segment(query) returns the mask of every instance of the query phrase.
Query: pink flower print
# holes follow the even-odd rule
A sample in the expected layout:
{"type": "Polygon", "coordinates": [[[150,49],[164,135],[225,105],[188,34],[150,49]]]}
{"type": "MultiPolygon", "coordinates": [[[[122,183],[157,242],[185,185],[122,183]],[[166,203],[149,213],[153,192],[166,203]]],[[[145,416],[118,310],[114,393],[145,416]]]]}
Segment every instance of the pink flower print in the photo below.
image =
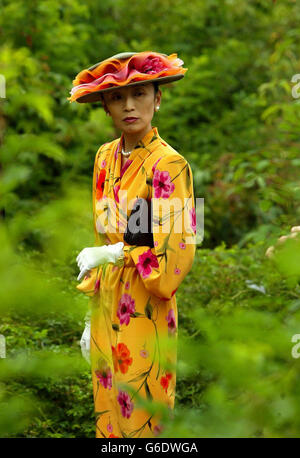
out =
{"type": "Polygon", "coordinates": [[[193,231],[196,235],[196,217],[195,208],[193,207],[190,211],[189,213],[190,217],[191,226],[193,230],[193,231]]]}
{"type": "Polygon", "coordinates": [[[121,298],[119,302],[117,314],[118,317],[121,325],[125,323],[127,325],[129,324],[130,318],[130,314],[135,312],[135,301],[129,294],[125,293],[123,293],[121,298]]]}
{"type": "Polygon", "coordinates": [[[97,280],[94,287],[94,293],[97,293],[99,290],[100,283],[100,279],[97,279],[97,280]]]}
{"type": "Polygon", "coordinates": [[[165,199],[169,197],[173,192],[175,188],[175,184],[171,182],[171,178],[169,172],[167,171],[160,171],[156,169],[153,176],[153,180],[152,182],[154,190],[154,196],[155,198],[159,198],[161,197],[165,199]]]}
{"type": "Polygon", "coordinates": [[[128,159],[121,170],[120,177],[121,179],[127,169],[130,165],[132,162],[133,161],[128,159]]]}
{"type": "Polygon", "coordinates": [[[179,246],[181,249],[185,249],[186,248],[186,244],[182,242],[181,243],[180,241],[179,246]]]}
{"type": "Polygon", "coordinates": [[[174,334],[176,331],[176,327],[175,316],[174,309],[170,309],[168,314],[166,318],[166,319],[168,323],[168,329],[171,334],[174,334]]]}
{"type": "Polygon", "coordinates": [[[100,167],[103,168],[105,168],[107,164],[105,158],[101,163],[100,167]]]}
{"type": "Polygon", "coordinates": [[[117,160],[118,154],[121,149],[121,138],[120,141],[119,141],[116,149],[114,155],[115,160],[117,160]]]}
{"type": "Polygon", "coordinates": [[[112,387],[112,373],[110,367],[107,367],[107,368],[100,370],[95,370],[96,375],[100,382],[103,386],[104,388],[108,388],[111,389],[112,387]]]}
{"type": "Polygon", "coordinates": [[[114,265],[112,268],[112,272],[117,271],[115,270],[119,270],[120,266],[114,265]]]}
{"type": "Polygon", "coordinates": [[[152,168],[152,172],[154,173],[156,168],[157,163],[159,162],[162,157],[160,157],[154,164],[152,168]]]}
{"type": "Polygon", "coordinates": [[[147,358],[149,355],[148,351],[144,349],[142,350],[140,350],[140,356],[144,358],[147,358]]]}
{"type": "Polygon", "coordinates": [[[110,422],[107,426],[107,431],[111,433],[113,431],[113,427],[111,423],[110,422]]]}
{"type": "Polygon", "coordinates": [[[120,187],[120,185],[118,185],[113,188],[114,196],[115,200],[119,203],[119,198],[118,194],[120,187]]]}
{"type": "Polygon", "coordinates": [[[158,241],[154,241],[154,245],[155,247],[158,246],[158,241]]]}
{"type": "Polygon", "coordinates": [[[140,274],[143,278],[147,278],[151,273],[153,268],[159,267],[158,261],[156,256],[152,253],[151,249],[150,249],[143,253],[143,254],[139,255],[138,262],[139,263],[135,266],[140,274]]]}
{"type": "Polygon", "coordinates": [[[175,274],[179,275],[181,272],[182,271],[178,268],[175,268],[174,271],[175,274]]]}
{"type": "Polygon", "coordinates": [[[125,284],[125,289],[128,290],[130,286],[130,282],[128,280],[125,284]]]}
{"type": "Polygon", "coordinates": [[[158,436],[163,430],[164,429],[163,426],[158,424],[158,425],[155,426],[153,431],[155,436],[158,436]]]}
{"type": "Polygon", "coordinates": [[[121,407],[121,412],[123,416],[124,417],[128,418],[130,417],[134,407],[134,405],[130,399],[130,398],[127,392],[119,390],[119,393],[117,399],[121,407]]]}

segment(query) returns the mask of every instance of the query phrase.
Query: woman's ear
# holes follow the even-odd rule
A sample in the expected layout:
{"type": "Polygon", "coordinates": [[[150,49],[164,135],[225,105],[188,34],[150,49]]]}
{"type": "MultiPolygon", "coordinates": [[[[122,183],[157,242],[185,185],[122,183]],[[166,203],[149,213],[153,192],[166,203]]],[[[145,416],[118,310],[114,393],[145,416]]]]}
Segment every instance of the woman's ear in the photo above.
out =
{"type": "Polygon", "coordinates": [[[104,109],[104,110],[106,113],[106,115],[110,115],[110,114],[105,104],[106,103],[102,103],[102,105],[104,109]]]}
{"type": "Polygon", "coordinates": [[[155,102],[155,106],[160,105],[161,101],[161,99],[162,93],[160,89],[159,89],[157,93],[156,92],[155,102]]]}

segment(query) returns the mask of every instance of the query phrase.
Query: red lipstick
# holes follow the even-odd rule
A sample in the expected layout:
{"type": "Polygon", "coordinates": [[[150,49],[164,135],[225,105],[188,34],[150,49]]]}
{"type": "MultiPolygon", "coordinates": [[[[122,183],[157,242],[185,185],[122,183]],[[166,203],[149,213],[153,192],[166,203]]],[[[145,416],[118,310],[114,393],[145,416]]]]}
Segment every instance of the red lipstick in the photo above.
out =
{"type": "Polygon", "coordinates": [[[128,123],[132,123],[134,122],[139,118],[134,117],[128,117],[123,120],[124,121],[128,123]]]}

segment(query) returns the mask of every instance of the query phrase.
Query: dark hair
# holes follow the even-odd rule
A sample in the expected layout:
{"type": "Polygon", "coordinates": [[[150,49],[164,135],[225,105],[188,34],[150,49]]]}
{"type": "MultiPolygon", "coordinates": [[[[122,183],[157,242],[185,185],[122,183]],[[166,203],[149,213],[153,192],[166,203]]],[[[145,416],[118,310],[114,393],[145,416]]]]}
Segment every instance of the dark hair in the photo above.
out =
{"type": "Polygon", "coordinates": [[[154,92],[156,96],[156,92],[157,93],[159,89],[159,85],[157,81],[155,81],[153,82],[154,88],[154,92]]]}

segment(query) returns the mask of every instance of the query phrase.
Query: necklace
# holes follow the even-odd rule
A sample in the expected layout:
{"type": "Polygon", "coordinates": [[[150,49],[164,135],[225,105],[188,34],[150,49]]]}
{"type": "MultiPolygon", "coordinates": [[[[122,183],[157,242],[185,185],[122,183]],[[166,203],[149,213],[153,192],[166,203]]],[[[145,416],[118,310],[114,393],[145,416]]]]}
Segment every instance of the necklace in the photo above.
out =
{"type": "Polygon", "coordinates": [[[131,151],[127,152],[124,151],[123,146],[122,149],[121,153],[126,157],[128,157],[131,153],[131,151]]]}
{"type": "Polygon", "coordinates": [[[121,152],[123,156],[128,157],[131,153],[131,151],[127,152],[124,151],[123,145],[122,143],[122,148],[121,152]]]}

